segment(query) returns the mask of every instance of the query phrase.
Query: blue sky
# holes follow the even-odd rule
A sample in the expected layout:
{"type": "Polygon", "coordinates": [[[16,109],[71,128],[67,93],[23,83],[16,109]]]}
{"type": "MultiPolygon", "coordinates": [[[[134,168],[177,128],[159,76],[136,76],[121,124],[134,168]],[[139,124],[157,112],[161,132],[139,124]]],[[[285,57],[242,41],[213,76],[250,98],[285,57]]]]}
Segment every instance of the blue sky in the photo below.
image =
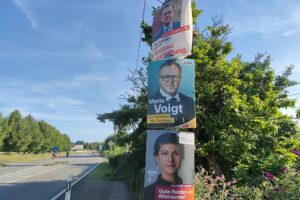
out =
{"type": "MultiPolygon", "coordinates": [[[[119,97],[131,87],[125,79],[129,69],[134,69],[136,65],[140,29],[139,24],[142,17],[143,1],[131,0],[122,1],[118,0],[74,0],[70,1],[62,0],[7,0],[0,3],[0,111],[5,117],[14,110],[19,109],[24,116],[31,113],[37,120],[44,120],[53,125],[63,133],[67,133],[72,141],[83,140],[88,142],[103,140],[113,132],[111,123],[101,124],[96,119],[96,114],[115,110],[123,101],[119,97]]],[[[211,17],[222,14],[224,21],[232,26],[232,32],[227,39],[233,42],[234,48],[231,57],[241,53],[243,60],[252,61],[257,52],[270,54],[273,59],[272,65],[277,73],[281,73],[287,65],[294,64],[295,68],[292,79],[300,81],[300,60],[299,56],[300,36],[300,0],[254,0],[250,1],[234,0],[196,0],[198,7],[204,11],[198,19],[198,25],[201,31],[211,23],[211,17]]],[[[159,5],[157,0],[148,0],[146,4],[145,20],[151,24],[151,7],[159,5]]],[[[140,57],[146,55],[149,48],[142,44],[140,57]]],[[[296,86],[290,89],[290,94],[299,93],[300,87],[296,86]]]]}

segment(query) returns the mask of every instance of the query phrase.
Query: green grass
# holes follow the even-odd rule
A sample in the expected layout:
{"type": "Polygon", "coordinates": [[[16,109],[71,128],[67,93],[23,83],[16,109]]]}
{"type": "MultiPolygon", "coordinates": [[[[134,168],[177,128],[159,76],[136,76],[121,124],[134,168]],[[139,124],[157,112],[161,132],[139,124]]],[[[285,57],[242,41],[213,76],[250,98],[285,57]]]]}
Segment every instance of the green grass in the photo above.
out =
{"type": "Polygon", "coordinates": [[[0,163],[0,167],[4,167],[6,165],[4,163],[0,163]]]}
{"type": "Polygon", "coordinates": [[[94,179],[109,180],[120,180],[120,178],[116,176],[116,174],[113,175],[113,172],[111,167],[108,162],[101,162],[98,167],[86,178],[90,179],[94,179]]]}
{"type": "Polygon", "coordinates": [[[94,150],[78,150],[74,151],[70,151],[70,154],[82,154],[91,153],[95,153],[98,151],[94,150]]]}
{"type": "MultiPolygon", "coordinates": [[[[14,152],[6,153],[2,152],[4,153],[0,153],[0,163],[11,163],[28,162],[36,161],[40,160],[47,159],[51,158],[51,153],[42,153],[38,154],[24,153],[16,153],[14,152]]],[[[59,153],[58,157],[64,157],[65,155],[65,153],[61,152],[63,153],[59,153]]]]}

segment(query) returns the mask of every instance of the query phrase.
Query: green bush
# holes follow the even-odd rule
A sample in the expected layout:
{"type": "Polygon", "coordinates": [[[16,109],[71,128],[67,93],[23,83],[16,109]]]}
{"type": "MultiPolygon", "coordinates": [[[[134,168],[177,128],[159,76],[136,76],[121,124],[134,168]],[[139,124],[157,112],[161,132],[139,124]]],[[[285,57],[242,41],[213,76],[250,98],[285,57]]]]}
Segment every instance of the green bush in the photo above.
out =
{"type": "Polygon", "coordinates": [[[106,156],[108,159],[109,163],[112,168],[112,178],[124,180],[124,181],[132,190],[137,192],[138,193],[142,193],[144,186],[144,169],[140,167],[141,163],[137,160],[136,156],[130,153],[128,149],[130,148],[126,147],[122,147],[116,146],[114,151],[113,153],[113,149],[107,150],[104,151],[106,156]]]}
{"type": "Polygon", "coordinates": [[[195,176],[195,199],[198,200],[242,200],[238,194],[236,193],[236,189],[235,180],[227,182],[225,181],[225,177],[222,175],[221,177],[217,176],[216,177],[214,172],[210,173],[203,168],[200,168],[198,173],[195,176]]]}
{"type": "Polygon", "coordinates": [[[198,200],[271,200],[300,199],[300,172],[298,169],[294,169],[282,168],[280,176],[275,176],[271,173],[266,172],[262,177],[258,177],[257,180],[261,179],[261,183],[255,186],[241,185],[237,185],[235,180],[230,181],[226,181],[224,176],[216,176],[214,172],[209,172],[202,168],[201,167],[195,177],[195,199],[198,200]]]}
{"type": "Polygon", "coordinates": [[[247,186],[243,186],[237,187],[236,191],[243,200],[259,200],[263,199],[263,196],[264,198],[263,192],[259,187],[249,186],[245,185],[247,186]]]}
{"type": "Polygon", "coordinates": [[[264,191],[265,195],[265,199],[275,200],[288,199],[300,199],[300,171],[296,169],[288,169],[278,177],[270,178],[266,178],[266,180],[262,183],[262,187],[264,191]]]}

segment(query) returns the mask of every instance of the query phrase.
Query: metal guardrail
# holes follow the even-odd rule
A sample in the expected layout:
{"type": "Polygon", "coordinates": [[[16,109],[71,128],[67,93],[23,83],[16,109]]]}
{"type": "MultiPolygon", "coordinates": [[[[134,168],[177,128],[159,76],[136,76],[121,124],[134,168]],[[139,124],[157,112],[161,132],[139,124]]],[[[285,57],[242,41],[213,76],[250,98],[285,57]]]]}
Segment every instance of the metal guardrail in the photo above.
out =
{"type": "Polygon", "coordinates": [[[68,178],[66,188],[60,192],[55,196],[52,198],[51,199],[51,200],[55,200],[57,199],[65,193],[65,200],[69,200],[71,196],[71,191],[72,187],[85,177],[92,172],[95,168],[99,166],[100,163],[99,163],[94,166],[87,172],[85,174],[78,178],[73,178],[73,175],[71,179],[69,178],[71,177],[68,178]]]}
{"type": "Polygon", "coordinates": [[[72,183],[73,179],[73,175],[72,175],[68,178],[66,187],[65,200],[70,200],[71,194],[72,183]]]}

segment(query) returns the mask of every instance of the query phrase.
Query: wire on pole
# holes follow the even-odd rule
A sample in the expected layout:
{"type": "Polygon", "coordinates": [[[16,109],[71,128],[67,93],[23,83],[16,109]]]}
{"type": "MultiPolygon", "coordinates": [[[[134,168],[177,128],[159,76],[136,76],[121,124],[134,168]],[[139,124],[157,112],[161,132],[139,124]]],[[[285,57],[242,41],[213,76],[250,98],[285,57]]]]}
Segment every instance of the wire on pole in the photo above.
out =
{"type": "MultiPolygon", "coordinates": [[[[136,63],[136,67],[138,67],[139,58],[140,50],[141,43],[143,31],[141,26],[140,37],[139,38],[138,51],[136,63]]],[[[144,19],[146,4],[146,0],[144,0],[143,10],[142,17],[142,21],[141,19],[142,23],[144,23],[144,19]]]]}

